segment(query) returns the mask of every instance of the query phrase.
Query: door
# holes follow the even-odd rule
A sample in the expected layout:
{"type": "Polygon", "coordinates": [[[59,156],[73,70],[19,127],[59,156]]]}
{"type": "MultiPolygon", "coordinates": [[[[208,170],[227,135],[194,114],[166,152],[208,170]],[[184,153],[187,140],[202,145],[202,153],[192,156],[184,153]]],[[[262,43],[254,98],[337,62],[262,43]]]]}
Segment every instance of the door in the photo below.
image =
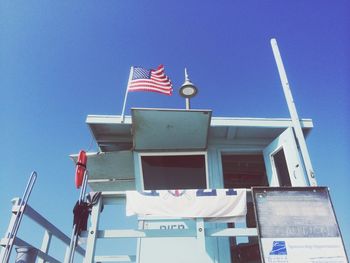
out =
{"type": "Polygon", "coordinates": [[[278,137],[266,147],[263,151],[264,158],[269,184],[271,186],[307,186],[305,179],[304,169],[300,158],[294,135],[292,128],[288,128],[278,137]]]}

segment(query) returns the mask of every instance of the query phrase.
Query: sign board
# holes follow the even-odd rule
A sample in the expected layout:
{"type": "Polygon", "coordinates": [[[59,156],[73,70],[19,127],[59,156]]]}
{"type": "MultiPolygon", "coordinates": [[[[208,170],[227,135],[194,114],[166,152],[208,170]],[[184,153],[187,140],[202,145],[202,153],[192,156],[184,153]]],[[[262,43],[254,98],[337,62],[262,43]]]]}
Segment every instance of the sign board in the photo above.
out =
{"type": "Polygon", "coordinates": [[[315,262],[344,263],[348,262],[340,232],[328,191],[327,187],[278,187],[260,188],[252,188],[254,204],[255,208],[260,246],[263,262],[315,262]]]}

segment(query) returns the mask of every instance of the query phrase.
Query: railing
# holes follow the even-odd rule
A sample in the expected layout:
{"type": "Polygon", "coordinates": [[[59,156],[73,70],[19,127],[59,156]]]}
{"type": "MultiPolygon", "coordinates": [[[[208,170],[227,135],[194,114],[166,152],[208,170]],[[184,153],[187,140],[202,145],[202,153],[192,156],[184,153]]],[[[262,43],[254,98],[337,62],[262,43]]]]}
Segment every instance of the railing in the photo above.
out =
{"type": "MultiPolygon", "coordinates": [[[[104,205],[116,205],[125,204],[125,192],[102,192],[101,197],[97,203],[92,209],[91,222],[88,231],[83,231],[79,237],[87,239],[86,250],[77,245],[76,252],[83,256],[84,263],[99,262],[136,262],[136,255],[95,255],[96,243],[98,239],[140,238],[144,238],[195,237],[205,250],[206,237],[257,237],[257,229],[248,227],[244,228],[232,228],[228,227],[223,224],[221,228],[206,228],[205,220],[202,218],[196,218],[192,227],[185,229],[152,229],[144,229],[140,227],[137,229],[111,229],[99,230],[99,224],[101,207],[104,205]]],[[[33,247],[37,252],[39,258],[38,263],[51,262],[56,263],[60,261],[49,255],[49,250],[52,237],[55,237],[64,243],[67,247],[64,262],[67,262],[69,255],[69,247],[71,239],[27,204],[23,214],[45,229],[45,231],[40,249],[28,243],[17,236],[13,238],[13,245],[20,246],[33,247]]],[[[15,218],[20,209],[20,198],[16,198],[12,200],[13,204],[12,211],[13,214],[8,229],[11,229],[15,218]]],[[[0,240],[0,245],[4,247],[10,241],[9,230],[4,238],[0,240]]],[[[139,218],[139,222],[151,220],[153,218],[139,218]]],[[[3,256],[4,248],[0,256],[1,260],[3,256]]],[[[159,220],[159,218],[153,220],[159,220]]]]}
{"type": "MultiPolygon", "coordinates": [[[[22,199],[18,198],[12,199],[12,216],[5,237],[0,240],[0,244],[3,248],[0,254],[1,261],[5,255],[5,248],[11,241],[14,246],[25,247],[31,247],[35,249],[39,258],[38,263],[50,262],[55,263],[59,263],[62,262],[49,255],[49,250],[51,242],[52,236],[63,242],[67,246],[66,253],[66,258],[67,256],[70,243],[70,238],[61,231],[31,207],[27,204],[24,210],[25,211],[20,211],[21,207],[20,204],[22,199]],[[44,235],[42,240],[42,244],[40,248],[38,248],[16,236],[11,236],[11,229],[12,229],[16,219],[16,215],[20,212],[22,212],[24,216],[26,216],[45,229],[44,235]]],[[[85,250],[79,246],[75,249],[80,255],[85,256],[85,250]]]]}
{"type": "MultiPolygon", "coordinates": [[[[206,237],[256,237],[258,234],[256,228],[236,228],[224,227],[224,223],[222,228],[205,228],[205,220],[201,218],[194,219],[195,223],[195,226],[187,229],[166,229],[168,230],[160,229],[111,229],[99,230],[100,212],[102,205],[116,205],[124,204],[125,200],[125,192],[102,192],[101,198],[96,205],[92,208],[91,224],[88,230],[81,233],[81,237],[87,238],[86,252],[84,260],[84,263],[97,262],[136,262],[136,255],[121,255],[109,256],[95,255],[96,243],[98,239],[108,239],[131,238],[152,238],[187,237],[194,237],[198,242],[202,244],[202,248],[205,249],[206,237]]],[[[152,220],[151,218],[143,219],[139,217],[139,222],[145,220],[152,220]]],[[[160,220],[160,218],[156,218],[155,220],[160,220]]]]}

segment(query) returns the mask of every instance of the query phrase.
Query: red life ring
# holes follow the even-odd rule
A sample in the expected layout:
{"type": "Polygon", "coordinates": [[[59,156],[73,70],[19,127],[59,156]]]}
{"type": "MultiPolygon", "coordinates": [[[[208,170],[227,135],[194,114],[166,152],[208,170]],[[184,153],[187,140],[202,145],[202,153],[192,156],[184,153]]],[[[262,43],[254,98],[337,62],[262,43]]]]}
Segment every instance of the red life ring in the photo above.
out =
{"type": "Polygon", "coordinates": [[[82,150],[79,153],[78,159],[76,165],[75,180],[75,184],[78,190],[80,188],[83,182],[85,172],[86,168],[87,160],[86,152],[82,150]]]}

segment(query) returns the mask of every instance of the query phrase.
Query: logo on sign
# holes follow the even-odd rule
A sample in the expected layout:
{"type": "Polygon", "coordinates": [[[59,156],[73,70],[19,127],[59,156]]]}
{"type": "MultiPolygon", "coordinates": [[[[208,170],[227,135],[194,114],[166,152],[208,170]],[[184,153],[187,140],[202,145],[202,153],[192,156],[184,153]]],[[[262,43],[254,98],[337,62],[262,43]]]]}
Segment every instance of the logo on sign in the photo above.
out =
{"type": "Polygon", "coordinates": [[[287,255],[286,245],[285,241],[273,241],[273,244],[271,252],[270,251],[269,255],[287,255]]]}
{"type": "Polygon", "coordinates": [[[282,263],[288,263],[287,254],[286,242],[284,241],[273,241],[272,248],[267,258],[269,263],[277,263],[275,262],[282,263]]]}

